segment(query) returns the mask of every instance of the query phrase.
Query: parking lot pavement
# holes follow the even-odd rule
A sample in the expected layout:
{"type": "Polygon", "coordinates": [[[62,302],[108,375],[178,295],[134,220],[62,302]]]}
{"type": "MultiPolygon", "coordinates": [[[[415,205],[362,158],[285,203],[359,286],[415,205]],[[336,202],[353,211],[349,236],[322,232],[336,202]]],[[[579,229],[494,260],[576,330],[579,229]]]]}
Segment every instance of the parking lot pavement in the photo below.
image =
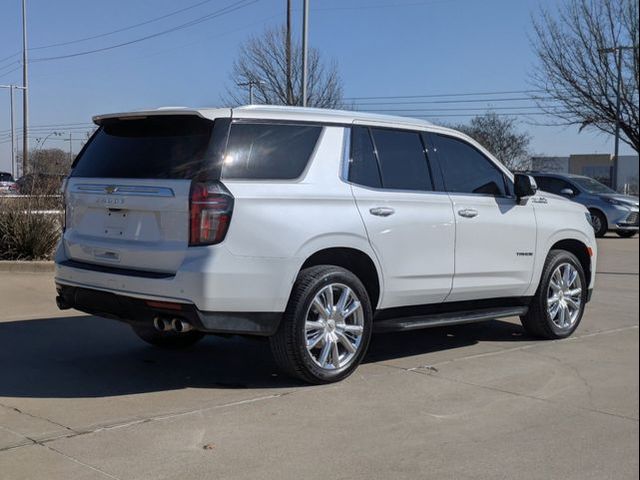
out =
{"type": "Polygon", "coordinates": [[[51,274],[0,274],[0,480],[9,479],[272,479],[396,479],[437,478],[573,479],[638,478],[638,344],[638,239],[607,238],[600,242],[596,293],[575,336],[556,343],[532,340],[525,335],[516,319],[374,337],[366,362],[346,382],[310,388],[278,375],[264,340],[208,338],[187,352],[163,352],[144,345],[121,323],[56,309],[51,274]]]}

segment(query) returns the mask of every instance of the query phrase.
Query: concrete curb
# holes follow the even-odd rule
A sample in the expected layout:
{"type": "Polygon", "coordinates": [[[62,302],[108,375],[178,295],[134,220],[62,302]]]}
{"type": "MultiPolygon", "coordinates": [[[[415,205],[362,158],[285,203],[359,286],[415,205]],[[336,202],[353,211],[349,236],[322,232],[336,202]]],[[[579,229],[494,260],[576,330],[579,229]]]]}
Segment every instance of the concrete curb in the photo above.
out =
{"type": "Polygon", "coordinates": [[[30,273],[54,272],[54,261],[0,261],[0,272],[30,273]]]}

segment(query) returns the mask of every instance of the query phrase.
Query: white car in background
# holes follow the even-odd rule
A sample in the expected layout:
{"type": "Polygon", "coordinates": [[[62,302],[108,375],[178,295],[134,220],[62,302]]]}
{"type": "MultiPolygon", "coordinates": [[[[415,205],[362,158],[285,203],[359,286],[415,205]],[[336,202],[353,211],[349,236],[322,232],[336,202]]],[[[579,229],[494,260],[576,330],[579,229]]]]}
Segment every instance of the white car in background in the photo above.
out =
{"type": "Polygon", "coordinates": [[[15,193],[15,182],[13,177],[11,173],[5,172],[0,171],[0,194],[4,194],[15,193]]]}
{"type": "Polygon", "coordinates": [[[459,132],[418,120],[361,113],[285,107],[250,106],[231,109],[165,109],[95,116],[99,128],[78,156],[65,186],[66,226],[56,256],[57,305],[127,322],[141,338],[154,345],[176,348],[189,346],[208,333],[269,336],[275,360],[285,372],[311,383],[335,382],[351,374],[365,356],[372,331],[406,330],[519,316],[527,332],[540,338],[567,338],[578,326],[593,288],[596,268],[596,241],[586,208],[559,196],[537,192],[534,180],[526,175],[513,175],[475,141],[459,132]]]}

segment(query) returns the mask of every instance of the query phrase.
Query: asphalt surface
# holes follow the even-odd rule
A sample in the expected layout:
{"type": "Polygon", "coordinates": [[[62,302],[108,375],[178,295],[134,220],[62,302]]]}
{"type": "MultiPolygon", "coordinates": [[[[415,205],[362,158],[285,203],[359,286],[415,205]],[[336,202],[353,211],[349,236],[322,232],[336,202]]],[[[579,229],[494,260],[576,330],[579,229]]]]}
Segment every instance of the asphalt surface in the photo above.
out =
{"type": "Polygon", "coordinates": [[[366,362],[347,381],[329,386],[307,387],[277,374],[266,342],[257,340],[208,338],[187,352],[165,352],[145,345],[123,323],[56,310],[51,274],[0,273],[0,479],[182,479],[580,479],[638,479],[638,386],[638,239],[610,238],[599,242],[600,250],[596,292],[574,337],[561,341],[536,341],[526,336],[516,319],[374,337],[366,362]]]}

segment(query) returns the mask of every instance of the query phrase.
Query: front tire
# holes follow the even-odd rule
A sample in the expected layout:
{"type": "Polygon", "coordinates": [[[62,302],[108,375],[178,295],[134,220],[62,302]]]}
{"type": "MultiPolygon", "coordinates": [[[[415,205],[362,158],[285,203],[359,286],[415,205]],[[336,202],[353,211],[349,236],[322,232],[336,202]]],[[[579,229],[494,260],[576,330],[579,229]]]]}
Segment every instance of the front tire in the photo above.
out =
{"type": "Polygon", "coordinates": [[[583,268],[576,256],[569,252],[562,250],[552,250],[547,257],[538,289],[532,301],[527,314],[521,317],[522,324],[527,333],[533,336],[546,339],[559,339],[568,337],[576,330],[582,318],[587,297],[587,291],[588,285],[583,268]]]}
{"type": "Polygon", "coordinates": [[[601,212],[597,210],[590,210],[591,220],[595,235],[597,238],[601,238],[605,236],[608,230],[608,222],[606,216],[601,212]]]}
{"type": "Polygon", "coordinates": [[[305,269],[300,272],[294,285],[288,305],[277,332],[270,339],[271,349],[275,360],[282,371],[289,375],[313,384],[322,384],[340,381],[350,375],[358,366],[366,353],[371,336],[372,324],[372,307],[366,290],[361,281],[353,273],[340,267],[328,265],[321,265],[305,269]]]}
{"type": "Polygon", "coordinates": [[[617,230],[616,232],[618,236],[619,236],[622,238],[631,238],[636,235],[637,232],[635,231],[623,230],[617,230]]]}
{"type": "Polygon", "coordinates": [[[161,332],[155,329],[153,326],[131,325],[132,330],[144,341],[154,346],[167,349],[181,349],[189,347],[196,343],[206,335],[201,332],[192,330],[188,332],[178,333],[170,331],[166,332],[161,332]]]}

